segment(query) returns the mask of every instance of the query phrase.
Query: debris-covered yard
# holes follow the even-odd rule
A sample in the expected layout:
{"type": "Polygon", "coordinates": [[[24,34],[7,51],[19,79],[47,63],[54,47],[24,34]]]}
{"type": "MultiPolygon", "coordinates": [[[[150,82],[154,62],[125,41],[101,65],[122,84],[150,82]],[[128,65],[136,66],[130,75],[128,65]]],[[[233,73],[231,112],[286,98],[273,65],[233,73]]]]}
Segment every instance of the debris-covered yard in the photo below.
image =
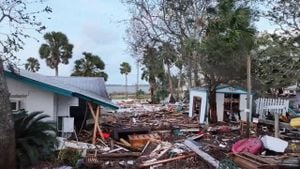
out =
{"type": "Polygon", "coordinates": [[[261,123],[251,123],[250,138],[245,138],[246,128],[246,123],[238,122],[221,122],[211,125],[200,125],[198,117],[189,118],[186,112],[186,106],[173,104],[163,105],[154,105],[130,103],[122,106],[123,108],[117,113],[103,113],[100,118],[101,134],[97,132],[96,145],[91,144],[93,132],[93,128],[81,131],[78,136],[78,141],[61,139],[61,149],[77,149],[80,153],[81,159],[76,162],[77,167],[98,168],[168,168],[184,168],[188,169],[199,168],[284,168],[300,168],[300,139],[294,136],[288,137],[294,135],[296,131],[290,132],[286,130],[280,134],[282,139],[273,137],[272,126],[261,123]]]}

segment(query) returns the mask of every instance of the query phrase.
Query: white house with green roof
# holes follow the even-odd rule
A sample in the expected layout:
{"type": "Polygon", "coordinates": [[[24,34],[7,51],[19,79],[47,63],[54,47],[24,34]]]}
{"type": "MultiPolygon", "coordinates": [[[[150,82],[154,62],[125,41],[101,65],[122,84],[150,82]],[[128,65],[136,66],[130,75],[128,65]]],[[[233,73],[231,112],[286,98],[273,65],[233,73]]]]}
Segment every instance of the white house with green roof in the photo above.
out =
{"type": "Polygon", "coordinates": [[[49,115],[52,120],[59,122],[64,118],[74,117],[75,123],[78,118],[82,117],[87,110],[86,107],[86,102],[92,103],[110,109],[115,110],[119,108],[111,101],[108,96],[103,78],[93,77],[58,77],[46,76],[36,73],[29,72],[25,70],[21,70],[11,71],[5,70],[5,74],[10,94],[10,99],[13,112],[23,109],[29,112],[42,111],[46,114],[49,115]]]}
{"type": "MultiPolygon", "coordinates": [[[[247,107],[247,92],[245,89],[238,87],[234,87],[226,85],[221,85],[217,87],[216,94],[217,111],[218,121],[230,121],[234,120],[238,121],[239,120],[246,121],[247,119],[246,113],[244,111],[247,107]]],[[[196,113],[199,117],[200,124],[207,122],[208,112],[209,111],[208,92],[207,88],[201,87],[197,87],[199,88],[194,88],[190,89],[189,96],[190,100],[189,105],[189,117],[193,117],[196,113]]],[[[252,94],[250,102],[252,105],[252,94]]]]}

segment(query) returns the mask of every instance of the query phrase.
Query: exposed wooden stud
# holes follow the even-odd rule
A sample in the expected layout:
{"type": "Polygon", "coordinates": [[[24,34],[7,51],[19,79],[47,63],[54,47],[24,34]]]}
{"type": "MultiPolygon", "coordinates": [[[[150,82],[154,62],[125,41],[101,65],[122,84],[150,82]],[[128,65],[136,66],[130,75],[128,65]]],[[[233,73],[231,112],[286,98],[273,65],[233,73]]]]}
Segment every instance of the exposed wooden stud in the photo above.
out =
{"type": "Polygon", "coordinates": [[[94,127],[93,134],[92,143],[95,144],[96,144],[96,139],[97,131],[99,132],[102,140],[104,140],[103,134],[101,129],[99,125],[100,108],[99,104],[96,109],[96,114],[95,111],[92,106],[91,103],[88,103],[88,106],[90,110],[94,120],[94,127]]]}
{"type": "Polygon", "coordinates": [[[96,142],[96,137],[98,129],[97,126],[99,123],[98,124],[99,112],[99,106],[97,106],[96,115],[95,114],[94,125],[93,135],[92,144],[94,144],[95,146],[96,142]]]}

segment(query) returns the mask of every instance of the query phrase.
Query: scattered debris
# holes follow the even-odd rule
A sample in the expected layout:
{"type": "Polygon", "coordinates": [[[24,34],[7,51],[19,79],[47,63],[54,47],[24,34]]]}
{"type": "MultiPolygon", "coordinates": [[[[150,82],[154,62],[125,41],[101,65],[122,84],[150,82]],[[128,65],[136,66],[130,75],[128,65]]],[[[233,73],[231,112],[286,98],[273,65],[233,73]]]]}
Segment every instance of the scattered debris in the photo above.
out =
{"type": "Polygon", "coordinates": [[[274,132],[274,122],[266,123],[259,121],[255,123],[251,124],[251,138],[245,138],[246,122],[218,122],[217,124],[205,125],[200,125],[198,117],[190,117],[186,114],[188,105],[181,104],[179,109],[177,104],[154,105],[142,104],[137,104],[133,102],[122,104],[124,110],[114,113],[101,113],[99,120],[99,125],[92,126],[99,132],[94,139],[93,129],[87,130],[83,130],[78,134],[78,138],[81,142],[72,141],[60,138],[60,150],[69,147],[82,150],[83,163],[86,167],[97,168],[156,168],[161,169],[170,168],[226,168],[236,166],[235,168],[277,168],[291,166],[296,168],[300,166],[300,149],[299,130],[282,127],[281,122],[279,126],[280,131],[279,138],[273,137],[274,132]],[[94,140],[96,144],[90,144],[94,140]]]}

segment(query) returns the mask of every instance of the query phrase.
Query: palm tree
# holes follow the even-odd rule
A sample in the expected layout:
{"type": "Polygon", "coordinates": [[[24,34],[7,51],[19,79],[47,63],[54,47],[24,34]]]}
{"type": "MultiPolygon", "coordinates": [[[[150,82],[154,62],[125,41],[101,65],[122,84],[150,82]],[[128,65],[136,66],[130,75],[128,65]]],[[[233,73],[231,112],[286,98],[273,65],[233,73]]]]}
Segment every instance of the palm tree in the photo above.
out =
{"type": "Polygon", "coordinates": [[[85,52],[83,52],[84,58],[79,59],[75,61],[75,65],[72,73],[71,76],[77,76],[96,77],[103,77],[106,82],[108,78],[108,75],[104,72],[105,66],[105,64],[100,57],[91,53],[85,52]]]}
{"type": "Polygon", "coordinates": [[[127,76],[131,71],[131,66],[128,64],[130,63],[124,62],[120,65],[120,73],[125,75],[125,81],[126,95],[127,100],[128,99],[128,95],[127,80],[127,76]]]}
{"type": "Polygon", "coordinates": [[[45,121],[50,117],[42,112],[35,112],[29,113],[22,111],[13,114],[15,132],[16,146],[16,157],[18,165],[21,168],[25,166],[33,164],[46,157],[48,157],[53,152],[56,145],[56,131],[54,123],[49,121],[45,121]]]}
{"type": "Polygon", "coordinates": [[[165,42],[159,48],[159,50],[160,56],[163,61],[163,63],[167,66],[167,70],[169,85],[169,90],[170,94],[173,98],[174,95],[174,93],[173,82],[171,72],[171,67],[174,63],[176,60],[176,53],[173,45],[169,43],[165,42]]]}
{"type": "Polygon", "coordinates": [[[58,66],[60,63],[67,64],[69,63],[69,60],[72,56],[73,45],[69,43],[68,39],[65,34],[64,34],[60,32],[53,32],[49,33],[46,33],[44,36],[45,41],[46,39],[46,43],[42,44],[39,50],[39,52],[41,59],[45,59],[46,61],[47,67],[48,65],[51,69],[55,69],[55,75],[58,76],[58,66]]]}
{"type": "Polygon", "coordinates": [[[29,57],[27,60],[27,63],[25,65],[25,69],[32,72],[36,72],[40,69],[40,65],[38,60],[37,59],[33,57],[29,57]]]}

